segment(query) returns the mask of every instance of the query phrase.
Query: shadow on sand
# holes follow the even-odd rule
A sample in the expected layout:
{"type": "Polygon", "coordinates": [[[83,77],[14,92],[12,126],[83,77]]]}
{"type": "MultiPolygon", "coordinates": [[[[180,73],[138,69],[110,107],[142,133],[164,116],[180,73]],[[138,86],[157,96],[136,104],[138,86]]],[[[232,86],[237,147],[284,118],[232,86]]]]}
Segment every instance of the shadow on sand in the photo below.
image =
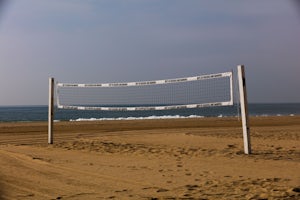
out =
{"type": "Polygon", "coordinates": [[[4,200],[5,198],[4,192],[3,189],[3,185],[0,181],[0,200],[4,200]]]}

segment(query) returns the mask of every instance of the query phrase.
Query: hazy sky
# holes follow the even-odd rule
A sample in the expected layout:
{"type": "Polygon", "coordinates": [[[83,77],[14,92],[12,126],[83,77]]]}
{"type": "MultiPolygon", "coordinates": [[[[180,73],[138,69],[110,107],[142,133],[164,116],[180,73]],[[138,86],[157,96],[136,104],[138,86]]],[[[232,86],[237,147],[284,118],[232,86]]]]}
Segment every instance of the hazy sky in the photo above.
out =
{"type": "Polygon", "coordinates": [[[296,0],[253,0],[249,1],[229,0],[14,0],[0,1],[0,105],[24,105],[47,104],[48,92],[48,77],[52,76],[60,82],[100,82],[133,81],[172,78],[227,71],[235,68],[239,64],[245,64],[248,96],[250,102],[300,102],[300,7],[296,0]]]}

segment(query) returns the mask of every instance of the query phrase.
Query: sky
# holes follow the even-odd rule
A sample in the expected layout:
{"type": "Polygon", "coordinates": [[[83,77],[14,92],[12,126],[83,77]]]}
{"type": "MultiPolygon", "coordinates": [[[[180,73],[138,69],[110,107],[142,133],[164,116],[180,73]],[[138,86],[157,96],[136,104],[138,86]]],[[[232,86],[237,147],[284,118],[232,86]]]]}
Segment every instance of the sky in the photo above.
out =
{"type": "Polygon", "coordinates": [[[248,99],[250,103],[271,103],[300,102],[300,4],[298,0],[253,0],[249,1],[231,0],[0,0],[0,105],[46,105],[48,101],[48,78],[53,77],[60,82],[91,83],[152,80],[191,76],[236,70],[236,65],[245,64],[248,99]]]}

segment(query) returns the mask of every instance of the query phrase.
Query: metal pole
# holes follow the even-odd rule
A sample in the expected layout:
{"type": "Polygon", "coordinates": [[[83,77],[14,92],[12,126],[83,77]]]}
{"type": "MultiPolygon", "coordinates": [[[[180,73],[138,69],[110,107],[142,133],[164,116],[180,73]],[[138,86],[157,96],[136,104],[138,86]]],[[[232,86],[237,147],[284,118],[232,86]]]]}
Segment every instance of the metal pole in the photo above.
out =
{"type": "Polygon", "coordinates": [[[53,144],[53,124],[54,108],[54,78],[49,78],[49,96],[48,113],[48,144],[53,144]]]}
{"type": "Polygon", "coordinates": [[[231,87],[230,91],[231,105],[235,104],[234,103],[233,96],[233,89],[234,91],[233,84],[233,70],[231,71],[230,82],[230,87],[231,87]]]}
{"type": "Polygon", "coordinates": [[[243,65],[239,65],[237,68],[238,68],[238,75],[239,85],[240,101],[241,111],[242,123],[243,131],[244,149],[244,153],[247,154],[251,154],[250,132],[250,130],[248,116],[248,107],[247,96],[246,85],[245,74],[245,70],[243,65]]]}

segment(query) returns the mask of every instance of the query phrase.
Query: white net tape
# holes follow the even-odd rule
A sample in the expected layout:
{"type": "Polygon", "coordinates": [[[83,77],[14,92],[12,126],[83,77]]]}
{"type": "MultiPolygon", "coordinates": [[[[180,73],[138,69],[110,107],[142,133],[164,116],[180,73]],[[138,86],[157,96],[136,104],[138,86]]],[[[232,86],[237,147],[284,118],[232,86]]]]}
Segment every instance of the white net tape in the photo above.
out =
{"type": "Polygon", "coordinates": [[[161,110],[187,108],[194,108],[214,106],[222,106],[233,105],[232,72],[222,73],[173,79],[146,81],[134,82],[114,83],[82,84],[56,83],[57,96],[56,94],[58,108],[65,109],[92,110],[122,111],[149,110],[161,110]]]}

